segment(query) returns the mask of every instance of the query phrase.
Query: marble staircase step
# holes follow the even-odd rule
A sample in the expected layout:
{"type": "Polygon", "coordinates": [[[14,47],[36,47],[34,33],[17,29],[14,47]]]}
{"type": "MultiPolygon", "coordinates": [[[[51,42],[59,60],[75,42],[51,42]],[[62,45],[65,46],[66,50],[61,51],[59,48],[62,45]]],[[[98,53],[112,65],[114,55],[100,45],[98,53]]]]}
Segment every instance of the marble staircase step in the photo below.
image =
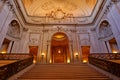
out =
{"type": "Polygon", "coordinates": [[[100,73],[94,69],[90,67],[86,64],[46,64],[48,65],[42,64],[36,64],[32,69],[24,73],[24,74],[17,78],[17,80],[113,80],[104,75],[100,73]]]}

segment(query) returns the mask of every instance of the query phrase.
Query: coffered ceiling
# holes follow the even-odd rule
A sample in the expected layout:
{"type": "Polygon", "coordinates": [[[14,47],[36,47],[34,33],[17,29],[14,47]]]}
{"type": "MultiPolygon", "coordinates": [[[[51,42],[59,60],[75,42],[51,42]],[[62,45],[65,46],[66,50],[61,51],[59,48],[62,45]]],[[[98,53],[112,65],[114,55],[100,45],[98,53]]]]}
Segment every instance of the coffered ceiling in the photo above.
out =
{"type": "Polygon", "coordinates": [[[87,24],[92,23],[96,16],[100,8],[104,1],[107,1],[105,0],[16,0],[16,1],[21,8],[20,8],[23,15],[26,21],[27,22],[33,24],[87,24]]]}

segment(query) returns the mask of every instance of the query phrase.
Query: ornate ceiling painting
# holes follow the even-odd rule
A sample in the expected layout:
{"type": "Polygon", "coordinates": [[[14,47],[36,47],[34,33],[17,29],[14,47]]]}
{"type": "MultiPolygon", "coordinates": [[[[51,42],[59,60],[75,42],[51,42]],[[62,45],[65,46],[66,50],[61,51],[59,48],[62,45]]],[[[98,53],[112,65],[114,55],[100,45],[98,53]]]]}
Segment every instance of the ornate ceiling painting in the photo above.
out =
{"type": "Polygon", "coordinates": [[[73,14],[74,17],[89,16],[90,16],[97,2],[97,0],[74,0],[76,1],[72,0],[23,0],[23,3],[24,5],[28,15],[33,16],[46,16],[46,14],[48,14],[52,12],[52,11],[56,11],[56,10],[60,9],[66,14],[73,14]]]}
{"type": "Polygon", "coordinates": [[[97,12],[98,12],[101,5],[104,0],[17,0],[18,3],[21,8],[21,10],[26,20],[26,22],[34,24],[45,24],[43,23],[48,24],[46,23],[51,24],[87,24],[92,22],[97,14],[97,12]]]}

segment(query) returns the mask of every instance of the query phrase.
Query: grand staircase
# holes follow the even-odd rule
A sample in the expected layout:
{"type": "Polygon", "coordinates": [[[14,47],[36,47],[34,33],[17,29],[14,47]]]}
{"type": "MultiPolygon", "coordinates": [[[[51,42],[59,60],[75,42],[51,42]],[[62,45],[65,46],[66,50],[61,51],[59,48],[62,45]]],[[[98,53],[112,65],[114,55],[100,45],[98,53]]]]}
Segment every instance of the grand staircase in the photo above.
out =
{"type": "Polygon", "coordinates": [[[36,64],[32,69],[26,72],[16,79],[19,80],[113,80],[100,73],[94,69],[90,67],[86,64],[36,64]]]}

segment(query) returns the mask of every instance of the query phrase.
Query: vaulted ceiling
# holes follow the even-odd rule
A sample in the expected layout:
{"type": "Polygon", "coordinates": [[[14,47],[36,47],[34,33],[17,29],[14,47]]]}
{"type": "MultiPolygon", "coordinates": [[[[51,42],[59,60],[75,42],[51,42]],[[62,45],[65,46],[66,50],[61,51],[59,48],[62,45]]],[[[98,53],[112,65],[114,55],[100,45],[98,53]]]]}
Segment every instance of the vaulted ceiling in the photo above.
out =
{"type": "Polygon", "coordinates": [[[92,12],[93,11],[95,6],[97,2],[97,0],[22,0],[28,15],[33,16],[46,16],[46,14],[48,14],[52,12],[52,11],[56,11],[56,10],[60,9],[66,14],[73,14],[74,18],[75,17],[90,16],[92,12]]]}
{"type": "Polygon", "coordinates": [[[16,0],[17,3],[20,8],[21,11],[26,22],[32,24],[90,24],[94,22],[97,15],[101,8],[99,7],[103,6],[103,5],[106,0],[16,0]]]}

